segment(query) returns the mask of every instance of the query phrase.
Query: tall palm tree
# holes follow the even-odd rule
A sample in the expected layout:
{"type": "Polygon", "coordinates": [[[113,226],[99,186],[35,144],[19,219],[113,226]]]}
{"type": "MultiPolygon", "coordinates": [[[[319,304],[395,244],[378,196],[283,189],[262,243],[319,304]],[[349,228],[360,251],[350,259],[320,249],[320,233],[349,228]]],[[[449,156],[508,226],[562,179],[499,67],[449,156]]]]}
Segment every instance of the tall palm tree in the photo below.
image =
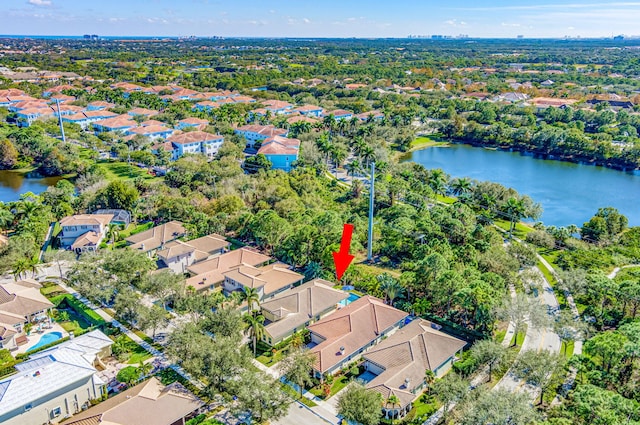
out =
{"type": "Polygon", "coordinates": [[[0,208],[0,230],[7,229],[8,229],[13,222],[14,220],[14,216],[9,210],[2,208],[0,208]]]}
{"type": "Polygon", "coordinates": [[[432,386],[436,379],[435,373],[431,370],[426,368],[425,373],[425,383],[427,386],[427,394],[429,394],[431,390],[431,386],[432,386]]]}
{"type": "Polygon", "coordinates": [[[244,289],[241,294],[243,301],[247,302],[249,314],[252,314],[253,308],[255,303],[259,308],[260,300],[260,296],[258,290],[255,288],[244,287],[244,289]]]}
{"type": "MultiPolygon", "coordinates": [[[[391,407],[391,409],[395,409],[396,406],[400,406],[400,401],[398,397],[394,394],[391,394],[387,400],[385,408],[389,409],[389,404],[391,407]]],[[[391,420],[391,424],[393,424],[394,416],[393,412],[392,415],[390,419],[391,420]]]]}
{"type": "Polygon", "coordinates": [[[27,258],[18,258],[14,263],[12,269],[12,274],[13,274],[16,281],[22,278],[22,274],[27,272],[29,270],[30,264],[30,260],[27,258]]]}
{"type": "Polygon", "coordinates": [[[40,262],[38,258],[32,258],[28,260],[28,270],[32,272],[32,277],[35,278],[37,273],[41,270],[41,266],[40,262]]]}
{"type": "Polygon", "coordinates": [[[450,185],[452,191],[454,195],[458,196],[467,195],[471,192],[472,184],[471,180],[467,177],[461,178],[454,178],[450,185]]]}
{"type": "Polygon", "coordinates": [[[517,199],[513,197],[510,197],[503,206],[502,208],[504,212],[508,217],[510,221],[509,238],[512,239],[512,236],[515,225],[518,222],[524,217],[525,211],[524,205],[522,201],[517,199]]]}
{"type": "Polygon", "coordinates": [[[346,170],[348,175],[350,173],[352,177],[354,177],[356,172],[360,171],[361,169],[361,164],[359,160],[357,159],[353,159],[353,160],[345,165],[346,170]]]}
{"type": "Polygon", "coordinates": [[[265,318],[261,315],[254,316],[250,314],[248,314],[242,317],[246,324],[246,329],[245,331],[248,337],[251,338],[254,357],[256,357],[257,347],[257,341],[263,337],[265,329],[264,326],[264,322],[265,318]]]}

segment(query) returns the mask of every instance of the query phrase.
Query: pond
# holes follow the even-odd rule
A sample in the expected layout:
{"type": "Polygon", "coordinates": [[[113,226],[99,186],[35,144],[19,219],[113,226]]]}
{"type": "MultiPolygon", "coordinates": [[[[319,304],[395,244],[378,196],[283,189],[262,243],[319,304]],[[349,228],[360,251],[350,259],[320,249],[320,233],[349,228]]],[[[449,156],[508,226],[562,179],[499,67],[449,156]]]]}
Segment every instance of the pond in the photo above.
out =
{"type": "Polygon", "coordinates": [[[541,159],[515,152],[504,151],[480,148],[462,144],[456,144],[445,147],[431,147],[410,153],[406,158],[429,168],[440,168],[453,177],[468,177],[480,181],[492,181],[513,188],[522,194],[528,195],[536,202],[540,203],[544,210],[541,219],[546,225],[564,226],[574,224],[580,226],[594,215],[599,207],[613,206],[628,217],[631,226],[640,226],[640,173],[624,172],[606,168],[560,161],[541,159]]]}
{"type": "Polygon", "coordinates": [[[50,186],[54,186],[63,177],[43,177],[33,173],[26,174],[20,171],[8,170],[0,170],[0,201],[5,203],[19,200],[21,194],[28,192],[32,192],[38,194],[45,191],[50,186]]]}

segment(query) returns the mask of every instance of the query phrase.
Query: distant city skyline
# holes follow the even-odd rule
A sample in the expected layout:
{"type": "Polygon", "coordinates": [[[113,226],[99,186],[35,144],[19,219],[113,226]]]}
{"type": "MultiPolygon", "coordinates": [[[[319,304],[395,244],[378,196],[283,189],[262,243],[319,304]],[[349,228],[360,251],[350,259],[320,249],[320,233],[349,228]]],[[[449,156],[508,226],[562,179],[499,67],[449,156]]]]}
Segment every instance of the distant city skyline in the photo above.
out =
{"type": "Polygon", "coordinates": [[[640,33],[637,23],[640,18],[640,1],[605,2],[596,0],[587,1],[513,0],[472,1],[468,0],[452,0],[442,3],[429,0],[397,0],[392,2],[375,0],[325,0],[321,2],[273,0],[222,1],[218,0],[115,0],[103,1],[59,0],[2,0],[0,7],[0,33],[14,35],[69,35],[98,34],[102,36],[164,36],[287,37],[401,37],[438,34],[454,36],[462,34],[480,38],[485,37],[507,38],[521,35],[528,38],[565,37],[609,37],[620,34],[635,35],[640,33]]]}

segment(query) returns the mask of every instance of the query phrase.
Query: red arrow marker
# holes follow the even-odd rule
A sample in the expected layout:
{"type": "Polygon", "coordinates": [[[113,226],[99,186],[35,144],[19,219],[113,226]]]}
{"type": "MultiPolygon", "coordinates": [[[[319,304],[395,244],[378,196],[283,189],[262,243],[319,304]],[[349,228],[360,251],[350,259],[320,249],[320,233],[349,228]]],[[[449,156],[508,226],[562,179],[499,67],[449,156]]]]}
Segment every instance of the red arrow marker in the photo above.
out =
{"type": "Polygon", "coordinates": [[[344,224],[342,238],[339,252],[333,252],[334,262],[335,263],[337,279],[340,280],[346,270],[354,258],[354,256],[349,254],[350,247],[354,226],[351,224],[344,224]]]}

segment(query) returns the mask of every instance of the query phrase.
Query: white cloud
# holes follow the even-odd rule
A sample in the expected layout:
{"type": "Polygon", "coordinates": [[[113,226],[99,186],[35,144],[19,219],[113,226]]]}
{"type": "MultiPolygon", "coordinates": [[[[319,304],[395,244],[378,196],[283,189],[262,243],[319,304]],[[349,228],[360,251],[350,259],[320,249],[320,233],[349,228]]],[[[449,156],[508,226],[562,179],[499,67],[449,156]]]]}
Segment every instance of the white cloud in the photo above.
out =
{"type": "Polygon", "coordinates": [[[517,23],[509,23],[503,22],[502,21],[501,26],[506,27],[521,27],[521,24],[517,23]]]}
{"type": "Polygon", "coordinates": [[[303,18],[302,21],[306,24],[312,23],[311,22],[311,20],[307,18],[303,18]]]}
{"type": "Polygon", "coordinates": [[[455,27],[465,26],[468,24],[464,21],[459,21],[456,19],[450,19],[443,22],[446,24],[455,27]]]}
{"type": "Polygon", "coordinates": [[[50,6],[52,5],[52,1],[50,0],[28,0],[28,3],[32,5],[41,7],[44,6],[50,6]]]}

